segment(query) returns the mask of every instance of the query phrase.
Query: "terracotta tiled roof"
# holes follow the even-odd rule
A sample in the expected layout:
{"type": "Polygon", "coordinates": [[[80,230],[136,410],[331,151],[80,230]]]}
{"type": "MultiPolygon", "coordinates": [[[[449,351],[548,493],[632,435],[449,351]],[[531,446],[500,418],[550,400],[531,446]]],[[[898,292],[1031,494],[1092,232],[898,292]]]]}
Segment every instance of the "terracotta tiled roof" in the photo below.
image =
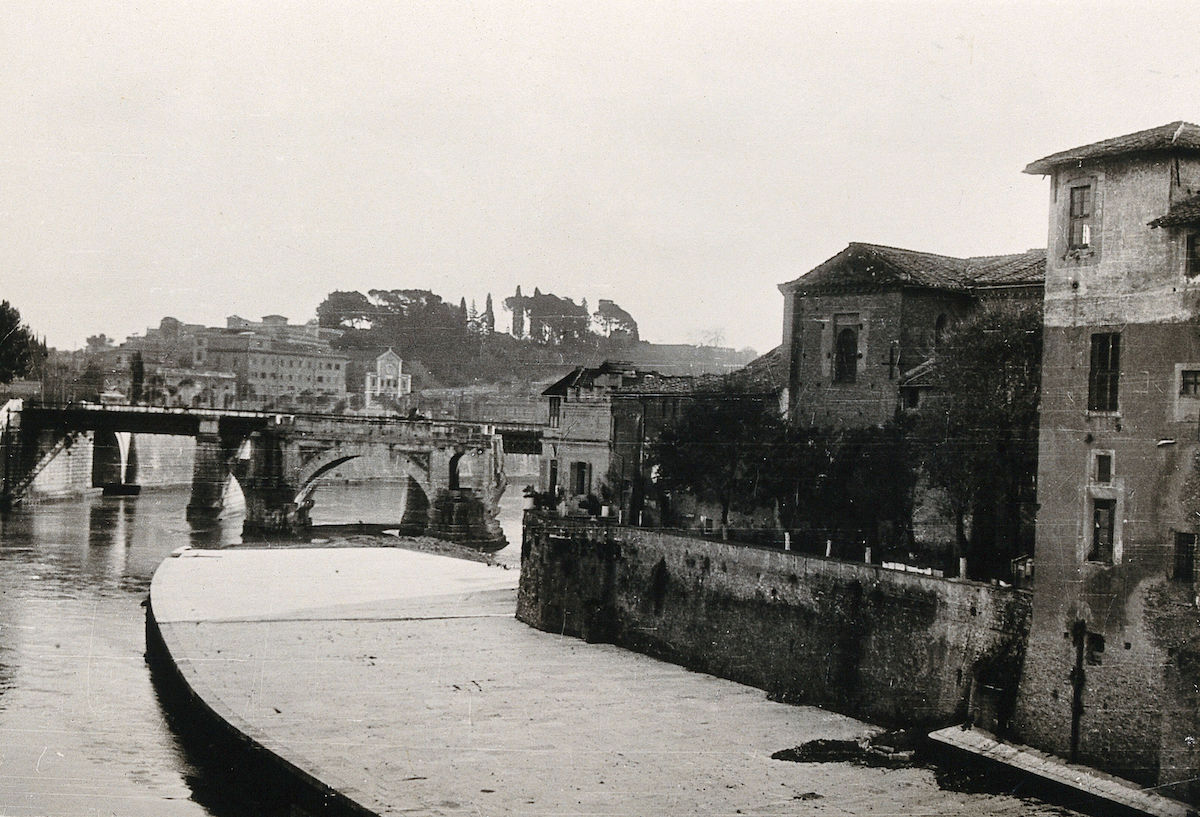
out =
{"type": "Polygon", "coordinates": [[[1183,121],[1177,121],[1165,125],[1101,141],[1052,154],[1029,164],[1023,171],[1032,174],[1047,174],[1056,166],[1111,156],[1176,149],[1200,152],[1200,126],[1183,121]]]}
{"type": "Polygon", "coordinates": [[[1042,285],[1045,279],[1046,257],[1046,249],[1032,249],[1023,253],[1007,255],[967,258],[967,275],[972,287],[985,287],[1042,285]]]}
{"type": "Polygon", "coordinates": [[[786,290],[833,291],[865,287],[918,287],[967,292],[980,288],[1021,285],[1026,286],[1043,284],[1045,274],[1045,250],[1038,249],[1016,254],[959,258],[878,245],[854,242],[840,253],[794,281],[780,286],[786,290]]]}
{"type": "Polygon", "coordinates": [[[721,375],[681,376],[665,376],[654,373],[650,373],[636,381],[613,390],[617,393],[652,395],[673,394],[690,394],[719,391],[723,380],[721,375]]]}
{"type": "Polygon", "coordinates": [[[784,354],[783,346],[780,345],[750,362],[743,368],[735,371],[726,376],[727,382],[734,388],[750,392],[778,392],[786,387],[788,376],[788,362],[784,354]]]}
{"type": "Polygon", "coordinates": [[[1192,225],[1200,224],[1200,193],[1175,202],[1171,205],[1167,214],[1148,223],[1150,227],[1162,227],[1192,225]]]}

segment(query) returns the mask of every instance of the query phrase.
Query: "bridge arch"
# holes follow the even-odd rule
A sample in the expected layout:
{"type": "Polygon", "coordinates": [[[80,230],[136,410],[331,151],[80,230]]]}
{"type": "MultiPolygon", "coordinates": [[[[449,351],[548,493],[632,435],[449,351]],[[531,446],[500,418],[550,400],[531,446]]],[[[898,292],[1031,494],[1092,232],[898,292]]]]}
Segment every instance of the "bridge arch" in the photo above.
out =
{"type": "Polygon", "coordinates": [[[123,483],[129,485],[138,484],[139,459],[137,441],[137,435],[130,433],[128,439],[124,452],[123,483]]]}
{"type": "Polygon", "coordinates": [[[91,486],[96,487],[102,487],[107,484],[120,484],[122,480],[122,452],[120,442],[116,433],[110,430],[100,430],[93,433],[92,444],[92,465],[91,486]]]}
{"type": "MultiPolygon", "coordinates": [[[[348,461],[371,454],[371,447],[355,446],[335,446],[312,457],[305,461],[299,471],[295,501],[298,505],[311,498],[320,477],[348,461]]],[[[396,476],[406,477],[406,486],[411,497],[414,485],[419,489],[426,502],[433,494],[432,484],[428,468],[412,457],[402,453],[398,463],[396,476]]]]}

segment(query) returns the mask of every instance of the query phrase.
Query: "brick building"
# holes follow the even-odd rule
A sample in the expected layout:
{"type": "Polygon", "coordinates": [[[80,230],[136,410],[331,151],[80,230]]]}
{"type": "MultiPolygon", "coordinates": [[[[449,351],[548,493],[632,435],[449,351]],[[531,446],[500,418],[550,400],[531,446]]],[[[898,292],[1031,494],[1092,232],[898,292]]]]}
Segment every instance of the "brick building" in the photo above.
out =
{"type": "Polygon", "coordinates": [[[905,400],[912,408],[922,391],[920,366],[929,360],[941,334],[984,298],[1020,298],[1036,303],[1041,300],[1046,251],[1038,249],[1010,255],[957,258],[863,243],[852,243],[843,251],[796,280],[778,285],[784,296],[784,348],[789,355],[788,414],[797,421],[816,426],[859,427],[882,424],[893,418],[905,400]]]}
{"type": "Polygon", "coordinates": [[[1024,171],[1050,177],[1039,449],[1037,538],[1033,617],[1014,723],[1017,738],[1072,760],[1095,766],[1147,785],[1179,784],[1165,791],[1196,800],[1200,769],[1200,721],[1195,684],[1200,680],[1200,617],[1197,613],[1194,562],[1197,516],[1197,422],[1200,417],[1200,337],[1196,325],[1200,294],[1200,126],[1179,122],[1060,152],[1031,163],[1024,171]]]}

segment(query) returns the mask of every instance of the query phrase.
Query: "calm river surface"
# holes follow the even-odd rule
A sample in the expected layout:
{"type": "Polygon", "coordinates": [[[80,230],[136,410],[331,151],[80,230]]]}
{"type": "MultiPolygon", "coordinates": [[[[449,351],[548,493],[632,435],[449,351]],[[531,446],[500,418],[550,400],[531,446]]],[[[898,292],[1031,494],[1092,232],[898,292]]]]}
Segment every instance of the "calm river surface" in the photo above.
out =
{"type": "MultiPolygon", "coordinates": [[[[0,815],[132,815],[136,816],[209,815],[228,817],[261,813],[265,809],[243,792],[232,791],[219,767],[192,754],[168,723],[144,658],[144,601],[154,569],[172,550],[185,545],[215,546],[240,543],[241,516],[234,514],[210,532],[194,533],[184,520],[187,489],[156,489],[135,498],[87,498],[28,505],[0,520],[0,815]]],[[[315,523],[384,522],[399,518],[400,488],[386,485],[322,486],[313,515],[315,523]]],[[[520,486],[511,486],[506,494],[501,520],[511,543],[499,559],[514,566],[519,561],[520,486]]],[[[1026,802],[1020,813],[1062,814],[1026,802]]],[[[930,793],[936,802],[938,787],[930,778],[930,793]]],[[[847,765],[848,777],[866,772],[847,765]]],[[[993,797],[977,794],[980,807],[993,797]]]]}

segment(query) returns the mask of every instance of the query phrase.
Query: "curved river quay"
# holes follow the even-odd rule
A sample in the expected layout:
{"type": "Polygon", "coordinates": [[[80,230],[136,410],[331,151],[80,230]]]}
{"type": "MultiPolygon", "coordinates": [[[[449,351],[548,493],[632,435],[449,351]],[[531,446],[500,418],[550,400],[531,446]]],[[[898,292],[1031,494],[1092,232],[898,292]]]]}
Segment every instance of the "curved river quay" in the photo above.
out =
{"type": "MultiPolygon", "coordinates": [[[[171,699],[145,663],[144,603],[155,571],[153,609],[172,659],[202,704],[315,785],[327,785],[368,812],[438,814],[1067,814],[1062,809],[1006,794],[945,791],[929,768],[877,768],[847,763],[800,764],[771,759],[771,754],[812,740],[853,738],[873,731],[871,726],[827,711],[768,702],[762,692],[613,648],[534,631],[512,619],[517,571],[398,549],[204,549],[237,544],[240,519],[197,535],[182,520],[187,491],[167,490],[124,499],[91,498],[22,508],[0,526],[0,815],[239,815],[289,813],[291,806],[265,800],[225,769],[233,755],[214,755],[178,729],[171,699]]],[[[318,508],[341,508],[317,522],[383,521],[370,512],[390,500],[385,487],[323,488],[318,508]]],[[[506,527],[519,517],[519,493],[514,490],[506,527]]],[[[501,552],[511,565],[519,547],[501,552]]]]}

